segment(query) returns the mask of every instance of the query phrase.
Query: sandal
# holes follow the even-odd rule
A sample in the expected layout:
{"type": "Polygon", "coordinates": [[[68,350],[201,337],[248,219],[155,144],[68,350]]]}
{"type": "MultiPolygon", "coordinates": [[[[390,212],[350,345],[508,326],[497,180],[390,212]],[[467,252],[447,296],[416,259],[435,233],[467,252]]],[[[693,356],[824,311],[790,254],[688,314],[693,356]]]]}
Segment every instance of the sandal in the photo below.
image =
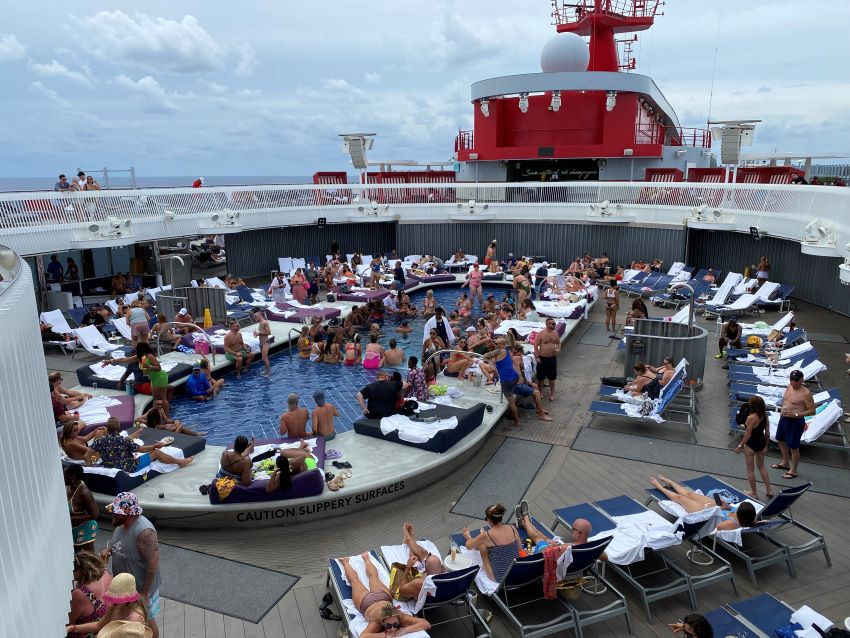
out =
{"type": "Polygon", "coordinates": [[[790,467],[782,464],[780,463],[776,463],[771,465],[772,470],[773,469],[779,469],[786,470],[786,471],[790,470],[790,467]]]}
{"type": "Polygon", "coordinates": [[[343,487],[344,487],[344,479],[340,476],[338,476],[333,479],[327,483],[328,488],[332,491],[337,491],[343,487]]]}
{"type": "Polygon", "coordinates": [[[329,482],[335,478],[335,474],[334,474],[330,472],[326,472],[325,475],[325,481],[328,482],[329,482]]]}
{"type": "Polygon", "coordinates": [[[352,476],[352,471],[347,469],[340,472],[339,477],[344,480],[346,479],[350,479],[352,476]]]}
{"type": "Polygon", "coordinates": [[[794,479],[798,478],[798,474],[794,473],[793,473],[789,470],[781,477],[784,479],[794,479]]]}
{"type": "Polygon", "coordinates": [[[319,611],[321,618],[326,620],[341,621],[341,617],[333,612],[327,608],[320,608],[319,611]]]}
{"type": "Polygon", "coordinates": [[[333,601],[332,595],[327,591],[322,598],[322,602],[319,606],[320,610],[326,609],[333,601]]]}

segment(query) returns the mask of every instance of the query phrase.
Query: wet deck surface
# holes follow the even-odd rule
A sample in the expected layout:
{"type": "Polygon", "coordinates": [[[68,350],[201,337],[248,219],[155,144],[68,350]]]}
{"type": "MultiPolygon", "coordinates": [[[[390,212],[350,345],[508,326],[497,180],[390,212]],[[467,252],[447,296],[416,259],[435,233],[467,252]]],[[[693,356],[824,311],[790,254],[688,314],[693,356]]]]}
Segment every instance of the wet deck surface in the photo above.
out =
{"type": "MultiPolygon", "coordinates": [[[[503,420],[471,460],[427,488],[388,504],[340,518],[295,526],[249,530],[198,531],[161,529],[162,540],[180,546],[301,576],[300,582],[256,625],[165,599],[159,634],[165,638],[199,637],[336,637],[342,624],[320,619],[317,608],[325,591],[325,571],[328,557],[355,554],[381,545],[400,542],[402,522],[414,522],[418,536],[433,540],[443,552],[448,549],[448,534],[466,525],[480,525],[480,521],[450,513],[450,509],[505,437],[517,437],[549,443],[555,446],[527,492],[531,512],[550,524],[552,508],[625,494],[641,500],[648,476],[661,472],[682,480],[690,475],[684,470],[617,458],[572,450],[569,446],[590,417],[586,411],[603,375],[623,375],[615,344],[608,347],[577,344],[583,331],[577,330],[564,347],[559,360],[558,400],[551,405],[554,423],[543,423],[524,413],[522,427],[516,430],[503,420]]],[[[844,542],[850,527],[850,500],[839,497],[809,492],[794,507],[794,516],[825,535],[834,566],[827,569],[822,554],[811,554],[796,561],[799,576],[792,580],[782,564],[758,571],[759,589],[753,588],[741,563],[732,559],[739,598],[747,598],[766,590],[794,607],[807,603],[837,623],[850,615],[850,550],[844,542]]],[[[714,327],[711,323],[704,387],[699,393],[700,423],[696,441],[701,445],[728,449],[731,455],[736,442],[727,432],[729,402],[726,372],[715,358],[714,327]]],[[[820,377],[825,387],[840,387],[843,397],[850,397],[850,377],[845,373],[844,352],[850,349],[835,336],[850,341],[850,319],[803,303],[798,304],[798,324],[811,333],[828,335],[825,340],[813,342],[829,370],[820,377]]],[[[613,575],[609,577],[627,596],[635,636],[670,636],[666,624],[691,612],[685,594],[652,603],[653,622],[648,624],[638,597],[613,575]]],[[[850,452],[804,447],[800,480],[817,482],[819,464],[845,468],[850,483],[850,452]]],[[[593,427],[685,442],[691,440],[687,429],[658,427],[636,429],[598,419],[593,427]]],[[[698,590],[699,609],[705,611],[736,599],[728,582],[698,590]]],[[[584,636],[618,636],[627,634],[622,618],[585,628],[584,636]]],[[[48,368],[72,372],[80,363],[66,357],[48,356],[48,368]]],[[[497,611],[492,622],[494,637],[515,635],[497,611]]],[[[739,489],[746,489],[743,457],[738,474],[727,479],[739,489]]],[[[604,310],[598,304],[589,320],[602,322],[604,310]]],[[[226,574],[213,574],[224,586],[242,587],[241,583],[226,583],[226,574]]],[[[762,317],[770,323],[779,316],[770,312],[762,317]]],[[[488,608],[490,604],[479,595],[479,607],[488,608]]]]}

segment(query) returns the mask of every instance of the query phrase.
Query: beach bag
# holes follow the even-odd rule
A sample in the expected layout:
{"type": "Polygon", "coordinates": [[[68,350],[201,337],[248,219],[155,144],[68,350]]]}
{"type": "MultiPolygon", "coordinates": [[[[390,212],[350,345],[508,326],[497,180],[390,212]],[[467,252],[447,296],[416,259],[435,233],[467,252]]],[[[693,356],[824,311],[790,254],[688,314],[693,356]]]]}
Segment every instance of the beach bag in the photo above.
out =
{"type": "Polygon", "coordinates": [[[746,345],[747,348],[760,348],[762,345],[762,341],[760,337],[756,335],[752,335],[747,338],[746,345]]]}
{"type": "Polygon", "coordinates": [[[419,406],[418,402],[411,399],[409,399],[404,401],[404,402],[398,411],[399,414],[405,416],[410,417],[414,415],[419,406]]]}
{"type": "Polygon", "coordinates": [[[607,386],[623,388],[627,383],[627,379],[624,377],[601,377],[600,380],[602,384],[607,386]]]}
{"type": "Polygon", "coordinates": [[[152,395],[152,391],[150,382],[144,382],[142,383],[136,383],[134,387],[137,394],[152,395]]]}
{"type": "Polygon", "coordinates": [[[589,579],[585,577],[583,577],[576,580],[557,582],[557,594],[563,599],[573,601],[579,598],[581,592],[581,588],[587,583],[589,579]]]}
{"type": "Polygon", "coordinates": [[[210,353],[210,349],[209,342],[205,340],[201,339],[196,339],[194,342],[194,352],[197,354],[201,354],[205,355],[210,353]]]}
{"type": "Polygon", "coordinates": [[[416,578],[420,576],[419,572],[414,568],[408,569],[407,565],[399,562],[393,562],[391,566],[390,575],[390,590],[394,599],[402,602],[406,602],[413,599],[409,597],[400,595],[399,592],[400,588],[407,584],[416,578]]]}

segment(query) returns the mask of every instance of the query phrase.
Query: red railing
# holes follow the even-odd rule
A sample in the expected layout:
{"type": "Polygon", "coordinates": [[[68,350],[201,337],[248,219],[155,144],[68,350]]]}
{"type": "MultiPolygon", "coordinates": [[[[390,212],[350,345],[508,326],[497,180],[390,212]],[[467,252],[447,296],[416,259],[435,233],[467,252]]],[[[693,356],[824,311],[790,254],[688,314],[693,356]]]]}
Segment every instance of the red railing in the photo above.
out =
{"type": "Polygon", "coordinates": [[[455,141],[455,152],[463,150],[470,150],[474,149],[474,134],[472,130],[460,130],[455,141]]]}
{"type": "Polygon", "coordinates": [[[712,140],[710,131],[706,129],[674,127],[667,127],[655,122],[643,122],[637,124],[635,128],[635,144],[663,144],[671,146],[681,146],[699,148],[710,148],[712,140]]]}

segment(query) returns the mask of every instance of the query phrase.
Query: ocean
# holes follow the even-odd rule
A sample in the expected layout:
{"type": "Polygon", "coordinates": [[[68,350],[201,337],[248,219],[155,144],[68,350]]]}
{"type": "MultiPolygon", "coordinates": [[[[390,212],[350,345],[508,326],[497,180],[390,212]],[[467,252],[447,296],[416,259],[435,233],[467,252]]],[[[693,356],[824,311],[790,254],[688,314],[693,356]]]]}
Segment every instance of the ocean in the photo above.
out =
{"type": "MultiPolygon", "coordinates": [[[[222,176],[204,175],[204,186],[225,186],[269,184],[312,184],[312,177],[306,176],[222,176]]],[[[0,177],[0,192],[31,191],[53,190],[57,177],[28,177],[24,178],[0,177]]],[[[136,175],[136,187],[141,188],[174,187],[191,187],[193,182],[199,176],[142,176],[136,175]]],[[[111,189],[131,188],[128,174],[114,174],[110,172],[109,179],[109,185],[111,189]]],[[[105,186],[102,173],[92,171],[91,175],[104,187],[105,186]]]]}

